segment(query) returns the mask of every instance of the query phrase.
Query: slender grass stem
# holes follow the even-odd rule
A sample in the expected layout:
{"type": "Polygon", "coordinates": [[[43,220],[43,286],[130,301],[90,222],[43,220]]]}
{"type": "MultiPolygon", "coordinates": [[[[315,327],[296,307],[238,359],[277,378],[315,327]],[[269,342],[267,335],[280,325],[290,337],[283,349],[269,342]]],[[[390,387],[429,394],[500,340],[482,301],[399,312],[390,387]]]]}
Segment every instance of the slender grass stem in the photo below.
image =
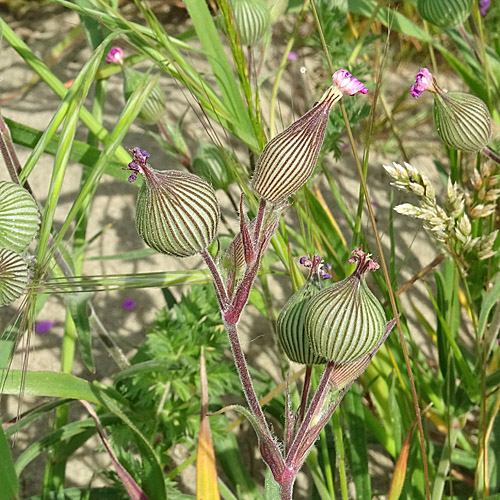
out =
{"type": "Polygon", "coordinates": [[[282,76],[287,63],[288,58],[296,38],[300,26],[300,22],[309,4],[310,0],[305,0],[301,10],[294,26],[292,34],[285,48],[273,86],[271,93],[270,102],[269,123],[270,139],[274,137],[275,133],[275,121],[276,101],[282,76]]]}

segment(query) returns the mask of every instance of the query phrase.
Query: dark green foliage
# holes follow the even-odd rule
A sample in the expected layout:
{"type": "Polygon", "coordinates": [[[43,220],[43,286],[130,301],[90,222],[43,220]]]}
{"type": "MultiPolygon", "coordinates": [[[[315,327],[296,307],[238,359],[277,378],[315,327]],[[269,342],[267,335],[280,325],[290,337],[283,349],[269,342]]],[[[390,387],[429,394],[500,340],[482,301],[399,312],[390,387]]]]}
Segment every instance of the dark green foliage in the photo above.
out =
{"type": "MultiPolygon", "coordinates": [[[[117,390],[128,400],[139,428],[166,453],[174,443],[191,442],[196,437],[199,424],[200,398],[199,376],[201,347],[205,348],[210,405],[208,411],[215,411],[222,406],[222,395],[238,392],[238,379],[230,359],[225,353],[228,344],[213,290],[208,285],[191,288],[189,295],[183,296],[180,302],[169,309],[165,308],[159,311],[154,326],[148,334],[146,340],[132,360],[132,368],[137,367],[138,371],[125,378],[122,372],[116,383],[117,390]]],[[[225,419],[215,418],[210,421],[215,433],[222,430],[225,419]],[[221,425],[216,424],[222,420],[221,425]]]]}
{"type": "MultiPolygon", "coordinates": [[[[177,304],[159,311],[155,323],[135,356],[129,369],[121,372],[115,378],[115,387],[123,399],[124,407],[129,407],[128,416],[147,438],[155,450],[163,467],[171,468],[169,453],[173,445],[183,444],[190,452],[194,452],[199,428],[200,396],[199,374],[201,349],[204,348],[207,369],[209,400],[209,412],[219,410],[224,404],[221,397],[238,392],[239,379],[225,350],[228,346],[227,337],[222,325],[214,292],[211,286],[195,286],[177,304]]],[[[136,450],[130,447],[134,439],[129,427],[123,425],[111,427],[110,437],[120,461],[134,477],[141,477],[142,467],[137,459],[136,450]]],[[[224,435],[227,421],[224,416],[210,418],[210,424],[215,441],[224,435]]],[[[173,490],[169,491],[168,498],[191,498],[186,496],[174,496],[179,494],[172,485],[173,490]]],[[[111,477],[120,483],[113,472],[111,477]]]]}

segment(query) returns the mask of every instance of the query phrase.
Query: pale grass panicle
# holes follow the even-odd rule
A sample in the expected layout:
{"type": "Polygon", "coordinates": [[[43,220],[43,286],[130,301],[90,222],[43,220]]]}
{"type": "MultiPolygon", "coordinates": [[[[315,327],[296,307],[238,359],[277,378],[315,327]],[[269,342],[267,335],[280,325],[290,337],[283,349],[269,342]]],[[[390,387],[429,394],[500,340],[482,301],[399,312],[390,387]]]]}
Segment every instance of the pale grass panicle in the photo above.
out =
{"type": "MultiPolygon", "coordinates": [[[[394,182],[390,183],[399,189],[416,195],[419,199],[419,206],[406,202],[395,207],[396,212],[421,220],[425,229],[438,244],[451,256],[459,262],[464,271],[468,268],[466,254],[473,251],[477,258],[484,259],[491,257],[496,253],[493,247],[498,230],[483,236],[473,237],[471,220],[487,217],[496,211],[498,195],[493,203],[479,203],[477,194],[488,182],[484,178],[491,179],[491,169],[485,168],[480,173],[476,170],[471,174],[470,181],[476,191],[476,196],[472,195],[468,189],[448,179],[446,191],[442,205],[437,202],[434,188],[428,178],[407,162],[403,166],[394,162],[392,166],[384,166],[384,168],[394,182]]],[[[493,189],[488,191],[490,198],[494,198],[499,190],[493,189]]]]}

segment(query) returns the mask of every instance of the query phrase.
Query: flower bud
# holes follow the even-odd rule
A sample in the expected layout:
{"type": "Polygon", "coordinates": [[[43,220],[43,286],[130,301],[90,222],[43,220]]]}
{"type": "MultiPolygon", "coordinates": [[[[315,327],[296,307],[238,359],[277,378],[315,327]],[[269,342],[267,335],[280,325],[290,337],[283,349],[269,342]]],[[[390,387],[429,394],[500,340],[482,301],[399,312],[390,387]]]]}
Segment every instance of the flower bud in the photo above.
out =
{"type": "Polygon", "coordinates": [[[138,172],[142,175],[144,182],[140,189],[136,209],[136,229],[147,245],[161,253],[182,257],[193,255],[207,248],[216,236],[220,213],[220,208],[213,188],[206,182],[194,174],[177,171],[159,171],[151,168],[147,163],[149,152],[134,147],[134,159],[125,170],[130,170],[134,173],[128,178],[131,183],[136,179],[138,172]]]}
{"type": "Polygon", "coordinates": [[[436,90],[434,97],[434,121],[438,135],[447,146],[465,152],[474,153],[479,151],[487,145],[491,137],[491,118],[488,108],[482,100],[470,94],[458,92],[446,92],[435,86],[436,90]]]}
{"type": "Polygon", "coordinates": [[[237,163],[234,154],[230,151],[216,146],[213,144],[204,142],[201,143],[192,165],[193,171],[202,178],[209,182],[216,189],[226,189],[234,179],[231,168],[231,162],[237,163]]]}
{"type": "Polygon", "coordinates": [[[9,304],[22,295],[28,284],[28,266],[22,257],[17,253],[9,249],[4,248],[0,248],[0,307],[9,304]]]}
{"type": "Polygon", "coordinates": [[[124,55],[123,50],[119,47],[116,46],[111,48],[105,59],[107,63],[112,64],[112,63],[117,64],[123,65],[124,63],[124,55]]]}
{"type": "MultiPolygon", "coordinates": [[[[149,94],[143,102],[140,110],[137,116],[146,123],[156,123],[165,114],[165,96],[159,84],[157,82],[151,90],[149,94]]],[[[128,100],[140,84],[144,79],[144,74],[131,68],[124,66],[124,77],[123,90],[125,99],[128,100]]]]}
{"type": "Polygon", "coordinates": [[[345,70],[339,70],[332,77],[333,86],[328,89],[314,107],[290,126],[267,143],[258,161],[252,182],[254,191],[264,199],[275,204],[285,200],[299,190],[307,181],[313,173],[324,139],[326,128],[331,108],[344,94],[353,95],[359,92],[366,93],[366,87],[349,73],[345,70]]]}
{"type": "Polygon", "coordinates": [[[23,253],[28,247],[34,238],[39,228],[40,222],[40,216],[36,203],[28,191],[19,185],[15,183],[4,181],[0,181],[0,247],[7,248],[19,253],[23,253]]]}
{"type": "Polygon", "coordinates": [[[348,278],[329,286],[316,294],[308,301],[305,322],[305,327],[313,350],[319,355],[338,364],[343,364],[357,360],[374,349],[381,339],[385,330],[385,316],[382,306],[369,289],[365,281],[364,272],[373,271],[380,267],[365,253],[360,249],[353,252],[349,262],[357,261],[357,266],[355,270],[348,278]]]}
{"type": "Polygon", "coordinates": [[[312,351],[308,337],[305,330],[305,318],[308,301],[319,292],[323,287],[322,283],[324,278],[321,274],[321,258],[315,255],[312,260],[313,261],[301,259],[301,263],[311,263],[311,271],[305,284],[295,293],[290,298],[284,306],[277,319],[277,329],[279,342],[285,353],[290,360],[299,363],[307,365],[320,364],[326,363],[326,360],[312,351]]]}
{"type": "Polygon", "coordinates": [[[270,10],[264,0],[231,0],[231,4],[234,24],[242,45],[254,45],[259,43],[270,27],[270,10]]]}
{"type": "Polygon", "coordinates": [[[444,29],[448,28],[452,28],[461,24],[469,17],[472,7],[472,0],[417,0],[417,9],[422,18],[434,25],[444,29]]]}

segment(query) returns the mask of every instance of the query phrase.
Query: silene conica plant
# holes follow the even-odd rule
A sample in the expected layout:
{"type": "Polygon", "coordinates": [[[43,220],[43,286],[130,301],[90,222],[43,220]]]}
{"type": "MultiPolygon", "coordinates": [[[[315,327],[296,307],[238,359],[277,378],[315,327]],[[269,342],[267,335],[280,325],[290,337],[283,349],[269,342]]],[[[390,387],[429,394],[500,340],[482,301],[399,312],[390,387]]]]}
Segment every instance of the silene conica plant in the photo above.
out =
{"type": "Polygon", "coordinates": [[[150,153],[137,147],[132,150],[133,158],[126,169],[132,172],[128,180],[133,183],[139,174],[143,179],[137,202],[136,215],[136,229],[147,245],[161,253],[182,257],[201,254],[211,274],[220,310],[249,409],[238,408],[252,423],[258,437],[261,455],[278,486],[280,499],[291,500],[296,476],[319,435],[352,383],[365,369],[388,335],[394,323],[386,321],[382,307],[366,285],[366,272],[376,271],[379,265],[360,248],[352,252],[349,262],[357,264],[353,273],[343,281],[324,287],[324,279],[331,277],[323,267],[321,257],[302,258],[301,263],[309,268],[309,276],[304,286],[291,297],[278,318],[279,342],[290,359],[308,366],[300,407],[294,412],[287,402],[283,443],[275,436],[256,395],[238,335],[237,326],[246,305],[263,257],[277,229],[282,214],[289,204],[288,199],[306,183],[313,173],[323,142],[329,114],[334,104],[344,96],[367,92],[366,87],[345,70],[338,70],[332,77],[333,85],[327,89],[312,109],[267,143],[258,160],[252,180],[253,191],[260,197],[257,213],[251,220],[246,212],[243,194],[240,201],[240,231],[227,249],[214,258],[207,249],[217,236],[220,208],[212,186],[194,174],[153,169],[148,163],[150,153]],[[311,369],[312,364],[325,364],[323,374],[314,394],[309,396],[311,369]]]}

